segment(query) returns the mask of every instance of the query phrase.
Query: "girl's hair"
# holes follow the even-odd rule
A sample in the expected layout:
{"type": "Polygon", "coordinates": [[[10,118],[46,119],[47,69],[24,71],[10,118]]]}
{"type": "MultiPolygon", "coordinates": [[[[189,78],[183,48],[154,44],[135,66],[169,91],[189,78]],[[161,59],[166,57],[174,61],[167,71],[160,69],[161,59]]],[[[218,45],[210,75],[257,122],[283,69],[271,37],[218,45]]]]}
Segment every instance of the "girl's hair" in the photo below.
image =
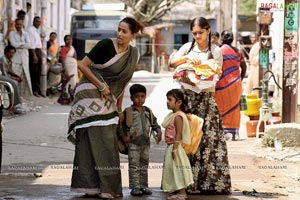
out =
{"type": "MultiPolygon", "coordinates": [[[[190,29],[192,32],[193,27],[198,26],[202,28],[203,29],[209,30],[211,27],[207,19],[203,17],[197,17],[193,19],[190,24],[190,29]]],[[[209,33],[209,39],[208,43],[209,47],[209,53],[210,51],[208,59],[212,58],[211,49],[211,30],[209,33]]],[[[191,46],[187,53],[188,53],[192,50],[195,45],[195,39],[193,39],[191,46]]]]}
{"type": "Polygon", "coordinates": [[[175,101],[181,100],[182,102],[181,107],[180,105],[181,110],[185,113],[190,113],[190,112],[188,108],[188,102],[187,95],[186,97],[181,89],[173,89],[169,91],[168,91],[166,95],[167,96],[171,96],[175,98],[177,100],[175,101]]]}
{"type": "Polygon", "coordinates": [[[123,18],[120,22],[120,23],[123,22],[127,23],[129,25],[130,31],[131,29],[132,34],[137,33],[140,31],[142,34],[144,27],[144,26],[133,18],[131,17],[127,17],[123,18]]]}

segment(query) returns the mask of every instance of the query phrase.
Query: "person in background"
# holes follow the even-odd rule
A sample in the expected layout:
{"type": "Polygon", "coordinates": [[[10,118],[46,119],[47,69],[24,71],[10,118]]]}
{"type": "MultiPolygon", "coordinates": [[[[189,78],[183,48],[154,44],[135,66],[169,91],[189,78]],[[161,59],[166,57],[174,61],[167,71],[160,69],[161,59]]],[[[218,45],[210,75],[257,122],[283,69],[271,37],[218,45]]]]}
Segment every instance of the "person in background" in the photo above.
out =
{"type": "MultiPolygon", "coordinates": [[[[204,120],[203,129],[203,136],[198,149],[194,155],[189,156],[193,174],[194,182],[193,186],[188,189],[188,193],[193,194],[201,193],[202,194],[226,194],[230,193],[231,185],[231,180],[230,175],[227,149],[224,131],[222,124],[222,120],[215,100],[215,85],[202,90],[198,93],[189,89],[186,89],[183,85],[184,92],[188,99],[188,104],[191,114],[195,114],[204,120]]],[[[170,67],[176,68],[178,66],[185,63],[189,63],[194,65],[198,65],[210,59],[214,59],[215,62],[221,69],[223,60],[221,49],[216,45],[211,43],[211,28],[208,20],[202,17],[198,17],[191,20],[190,28],[193,38],[192,42],[185,43],[170,60],[170,67]]],[[[189,79],[188,76],[184,79],[189,79]]],[[[191,80],[187,81],[188,84],[191,80]]]]}
{"type": "Polygon", "coordinates": [[[17,76],[21,77],[22,81],[18,83],[19,94],[22,96],[32,96],[31,78],[30,75],[28,63],[29,63],[28,54],[28,50],[30,47],[30,39],[28,33],[23,30],[23,20],[19,19],[16,19],[15,24],[15,26],[16,30],[11,32],[10,31],[9,39],[11,43],[12,46],[16,48],[16,53],[13,58],[12,61],[13,61],[13,65],[12,69],[15,73],[17,76]]]}
{"type": "Polygon", "coordinates": [[[257,41],[258,43],[258,40],[257,33],[251,33],[250,36],[250,40],[252,45],[254,45],[257,41]]]}
{"type": "Polygon", "coordinates": [[[220,40],[220,36],[218,32],[212,32],[211,38],[212,42],[211,40],[212,44],[218,45],[216,46],[221,46],[221,43],[219,42],[220,40]]]}
{"type": "Polygon", "coordinates": [[[59,46],[56,40],[57,36],[58,35],[54,32],[51,32],[49,36],[49,40],[47,42],[47,61],[51,63],[52,64],[54,64],[58,62],[57,58],[59,46]]]}
{"type": "Polygon", "coordinates": [[[156,141],[158,144],[161,140],[161,129],[157,122],[156,118],[153,114],[150,108],[144,106],[145,101],[146,97],[146,89],[144,85],[138,84],[134,84],[129,88],[130,94],[130,98],[133,104],[129,107],[124,110],[123,113],[126,118],[122,124],[125,130],[124,141],[128,143],[129,181],[129,187],[131,190],[130,194],[134,196],[139,196],[144,194],[149,195],[153,193],[148,187],[148,176],[149,158],[150,140],[151,132],[154,131],[158,134],[154,137],[158,139],[156,141]],[[132,125],[128,126],[128,121],[132,121],[132,125]],[[126,116],[131,115],[131,120],[126,116]],[[133,112],[129,112],[128,108],[129,109],[133,112]]]}
{"type": "Polygon", "coordinates": [[[65,45],[61,46],[59,50],[58,57],[59,55],[59,61],[62,65],[63,72],[62,85],[62,95],[59,97],[58,102],[62,104],[66,104],[70,103],[73,99],[73,96],[76,84],[78,83],[78,74],[77,59],[77,55],[75,49],[72,45],[72,39],[71,35],[65,35],[64,39],[65,45]]]}
{"type": "Polygon", "coordinates": [[[257,33],[256,35],[255,33],[250,35],[250,39],[253,45],[250,50],[249,55],[249,63],[250,63],[249,67],[248,80],[247,80],[244,93],[246,94],[250,94],[253,93],[258,94],[258,92],[257,90],[253,91],[253,88],[258,86],[260,85],[259,80],[259,53],[260,47],[259,42],[257,38],[257,33]]]}
{"type": "Polygon", "coordinates": [[[21,100],[19,94],[18,87],[15,81],[20,82],[22,82],[22,78],[15,73],[12,69],[12,59],[14,56],[16,52],[16,49],[12,46],[8,45],[10,46],[6,46],[4,50],[4,56],[0,58],[0,79],[1,81],[5,81],[11,84],[14,90],[14,105],[12,108],[12,112],[15,114],[21,114],[24,112],[21,106],[21,100]]]}
{"type": "Polygon", "coordinates": [[[26,31],[31,24],[30,23],[29,17],[29,13],[32,7],[31,3],[27,2],[26,5],[26,11],[25,15],[26,13],[24,20],[24,28],[26,31]]]}
{"type": "Polygon", "coordinates": [[[222,119],[225,134],[232,135],[232,140],[237,140],[239,137],[239,130],[241,117],[240,110],[240,100],[242,93],[242,81],[245,76],[247,67],[242,53],[241,51],[231,45],[234,39],[232,31],[228,30],[224,30],[221,34],[221,38],[222,44],[221,49],[223,57],[222,75],[216,85],[216,89],[215,96],[216,100],[222,119]]]}
{"type": "Polygon", "coordinates": [[[17,14],[17,19],[19,19],[23,20],[23,27],[24,29],[24,24],[25,20],[24,22],[26,16],[26,12],[23,10],[19,10],[17,14]]]}
{"type": "MultiPolygon", "coordinates": [[[[15,30],[15,20],[14,20],[10,22],[5,36],[5,41],[7,45],[11,45],[10,41],[9,40],[9,36],[10,32],[15,30]]],[[[23,10],[19,10],[17,14],[17,18],[15,19],[19,19],[23,21],[22,22],[23,26],[22,24],[24,30],[27,30],[24,28],[24,19],[25,21],[26,12],[23,10]]]]}
{"type": "Polygon", "coordinates": [[[40,27],[41,23],[41,21],[40,17],[36,16],[33,21],[33,25],[28,28],[28,32],[30,37],[31,45],[29,51],[29,65],[33,94],[37,97],[46,97],[45,95],[41,93],[40,86],[40,81],[42,62],[42,50],[41,52],[42,45],[39,27],[40,27]]]}
{"type": "Polygon", "coordinates": [[[117,38],[108,38],[100,40],[79,64],[79,69],[84,74],[75,90],[74,99],[69,116],[68,122],[69,128],[69,139],[75,137],[75,152],[71,185],[71,190],[75,192],[85,193],[87,195],[95,195],[109,199],[122,196],[122,187],[119,152],[117,140],[117,134],[118,124],[124,120],[122,109],[122,105],[125,87],[131,79],[135,70],[139,57],[138,49],[130,45],[131,40],[135,38],[139,31],[143,31],[143,26],[134,19],[129,17],[125,17],[119,23],[117,30],[117,38]]]}

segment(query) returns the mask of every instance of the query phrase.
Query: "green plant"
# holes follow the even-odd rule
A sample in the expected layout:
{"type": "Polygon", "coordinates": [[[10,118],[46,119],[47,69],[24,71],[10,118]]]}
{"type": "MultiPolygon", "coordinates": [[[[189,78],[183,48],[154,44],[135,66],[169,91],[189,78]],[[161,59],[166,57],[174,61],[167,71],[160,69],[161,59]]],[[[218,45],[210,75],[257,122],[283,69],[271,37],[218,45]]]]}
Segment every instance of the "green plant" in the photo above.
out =
{"type": "Polygon", "coordinates": [[[274,147],[274,137],[266,136],[265,135],[262,139],[262,145],[266,147],[274,147]]]}

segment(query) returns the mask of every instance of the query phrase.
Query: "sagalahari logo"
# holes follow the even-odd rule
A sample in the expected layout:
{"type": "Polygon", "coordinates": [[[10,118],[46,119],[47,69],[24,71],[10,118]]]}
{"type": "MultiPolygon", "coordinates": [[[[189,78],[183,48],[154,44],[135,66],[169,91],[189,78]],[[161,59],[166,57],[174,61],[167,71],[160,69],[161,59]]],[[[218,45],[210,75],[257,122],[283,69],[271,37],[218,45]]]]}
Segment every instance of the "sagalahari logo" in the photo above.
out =
{"type": "Polygon", "coordinates": [[[281,3],[275,3],[263,2],[260,4],[260,8],[263,9],[269,9],[275,11],[273,10],[280,11],[284,11],[285,8],[289,10],[299,9],[298,8],[298,3],[291,3],[287,4],[281,3]]]}

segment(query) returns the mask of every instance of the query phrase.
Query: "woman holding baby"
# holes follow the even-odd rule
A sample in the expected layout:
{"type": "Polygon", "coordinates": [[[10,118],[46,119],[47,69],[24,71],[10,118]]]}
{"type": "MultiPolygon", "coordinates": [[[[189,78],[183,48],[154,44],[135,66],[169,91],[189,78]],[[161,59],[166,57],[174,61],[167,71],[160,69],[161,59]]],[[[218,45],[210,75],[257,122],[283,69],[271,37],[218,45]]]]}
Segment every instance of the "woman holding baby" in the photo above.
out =
{"type": "MultiPolygon", "coordinates": [[[[230,194],[231,182],[230,176],[226,142],[221,118],[215,99],[215,83],[210,87],[202,90],[198,93],[183,86],[185,94],[188,98],[188,106],[192,113],[204,119],[203,130],[203,137],[196,153],[188,156],[192,167],[194,183],[187,191],[190,194],[230,194]]],[[[198,17],[191,20],[190,29],[194,40],[185,44],[170,59],[170,67],[176,68],[178,66],[187,63],[195,66],[213,58],[221,70],[222,67],[223,57],[220,49],[217,45],[211,44],[211,28],[206,18],[198,17]]],[[[182,78],[182,82],[194,85],[187,77],[182,78]]]]}

